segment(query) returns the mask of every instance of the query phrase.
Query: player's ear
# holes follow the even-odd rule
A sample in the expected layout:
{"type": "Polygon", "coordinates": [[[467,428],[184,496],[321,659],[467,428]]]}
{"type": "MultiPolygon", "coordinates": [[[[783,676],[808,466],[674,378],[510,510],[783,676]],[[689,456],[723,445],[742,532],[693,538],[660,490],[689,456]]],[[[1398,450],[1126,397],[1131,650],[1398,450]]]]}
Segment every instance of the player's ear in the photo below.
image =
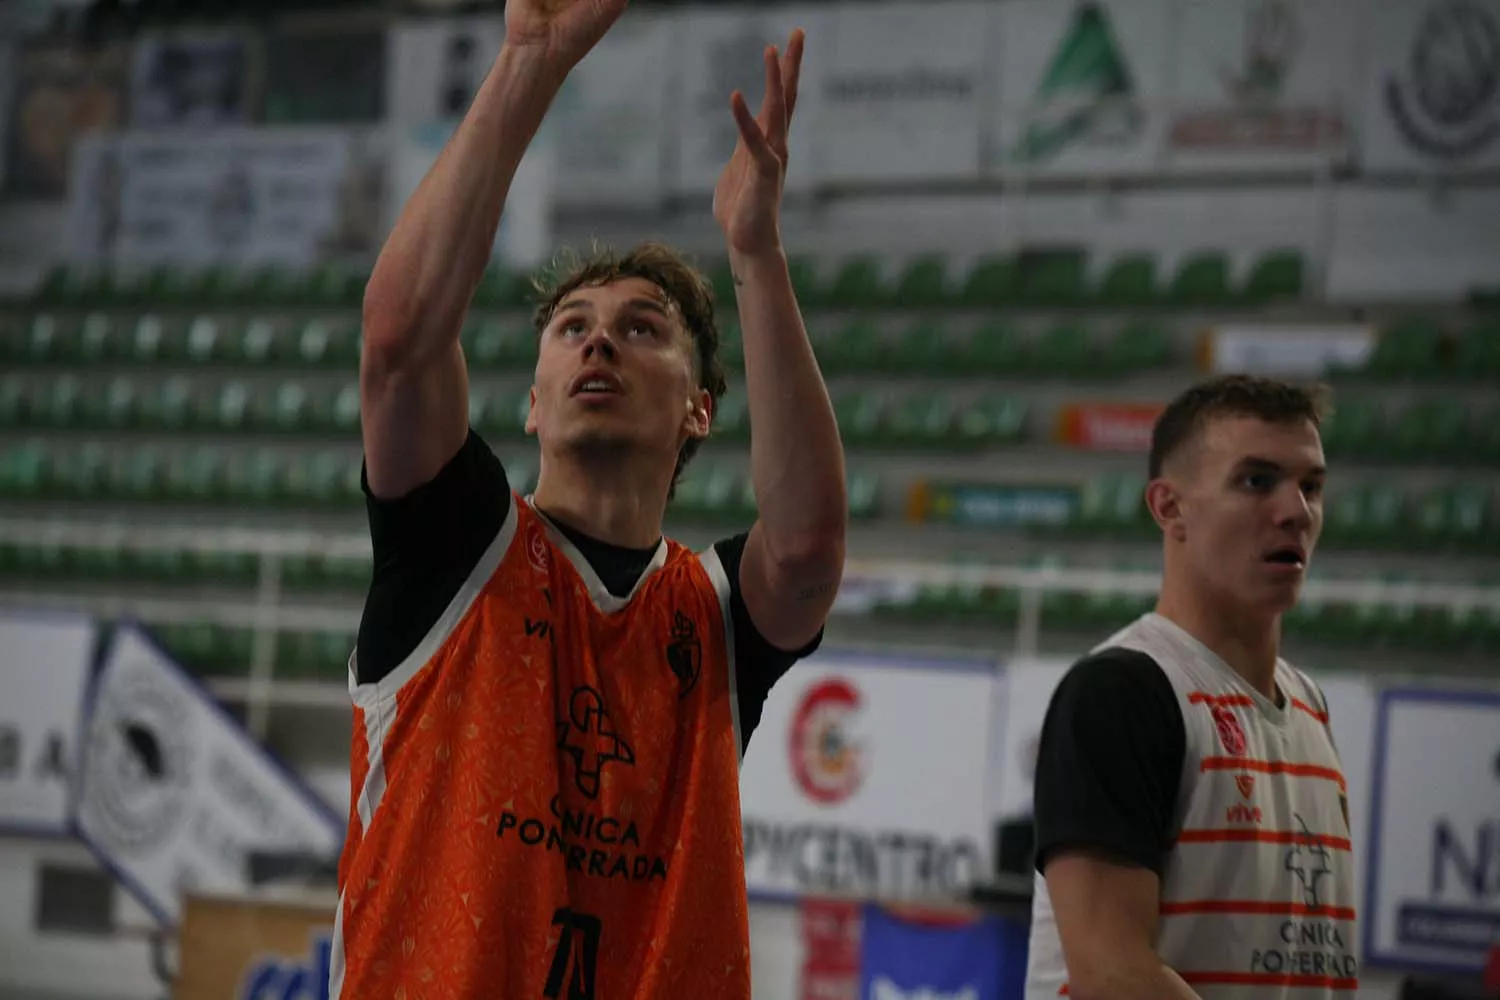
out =
{"type": "Polygon", "coordinates": [[[529,392],[529,406],[524,429],[526,434],[533,435],[537,433],[536,407],[537,393],[535,385],[531,385],[529,392]]]}
{"type": "Polygon", "coordinates": [[[1148,482],[1145,493],[1145,500],[1152,517],[1168,538],[1181,542],[1186,538],[1186,528],[1182,518],[1181,497],[1175,485],[1166,478],[1159,477],[1148,482]]]}
{"type": "Polygon", "coordinates": [[[707,437],[711,426],[714,404],[711,394],[705,389],[697,389],[687,399],[685,408],[684,429],[689,438],[703,439],[707,437]]]}

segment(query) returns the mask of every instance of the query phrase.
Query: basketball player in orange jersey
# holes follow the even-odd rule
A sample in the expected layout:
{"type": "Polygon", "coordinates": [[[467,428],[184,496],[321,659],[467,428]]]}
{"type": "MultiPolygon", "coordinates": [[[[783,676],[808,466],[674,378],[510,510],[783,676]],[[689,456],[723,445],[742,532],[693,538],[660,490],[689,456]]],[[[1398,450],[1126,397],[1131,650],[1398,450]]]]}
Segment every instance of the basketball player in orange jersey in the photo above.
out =
{"type": "Polygon", "coordinates": [[[1064,993],[1079,1000],[1324,1000],[1354,996],[1359,980],[1355,899],[1357,888],[1344,778],[1321,687],[1279,656],[1282,615],[1295,605],[1322,526],[1325,471],[1319,398],[1300,387],[1258,377],[1222,376],[1192,387],[1167,406],[1153,430],[1146,501],[1163,535],[1164,569],[1157,608],[1108,638],[1070,669],[1054,694],[1043,725],[1035,776],[1036,884],[1028,961],[1027,1000],[1053,1000],[1064,993]]]}
{"type": "Polygon", "coordinates": [[[686,997],[749,1000],[751,966],[737,767],[770,686],[795,660],[816,648],[841,578],[847,514],[843,456],[830,403],[800,316],[779,235],[779,208],[803,39],[765,52],[766,98],[756,118],[738,92],[728,101],[741,138],[715,190],[714,215],[724,232],[738,292],[753,439],[750,467],[760,516],[750,530],[696,553],[662,537],[664,510],[681,467],[707,433],[724,387],[710,286],[671,250],[654,244],[590,260],[556,287],[538,312],[539,350],[526,428],[540,440],[540,478],[533,497],[514,495],[501,464],[468,424],[467,376],[458,333],[489,256],[509,183],[561,82],[623,12],[626,0],[509,0],[506,41],[461,125],[400,216],[366,288],[360,381],[368,506],[376,566],[350,674],[355,713],[353,796],[330,969],[333,998],[636,1000],[686,997]]]}

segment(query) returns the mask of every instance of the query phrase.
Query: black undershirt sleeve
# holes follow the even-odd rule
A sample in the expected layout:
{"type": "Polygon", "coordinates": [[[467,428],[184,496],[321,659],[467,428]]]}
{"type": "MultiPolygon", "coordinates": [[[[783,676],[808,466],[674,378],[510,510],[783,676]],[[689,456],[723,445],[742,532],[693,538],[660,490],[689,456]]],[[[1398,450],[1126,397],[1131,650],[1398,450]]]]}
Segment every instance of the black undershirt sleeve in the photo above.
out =
{"type": "Polygon", "coordinates": [[[730,605],[733,633],[742,752],[747,750],[752,733],[760,721],[765,702],[773,686],[797,661],[810,655],[820,647],[824,633],[823,629],[802,649],[791,651],[778,649],[763,636],[752,620],[741,591],[739,572],[748,532],[716,542],[715,547],[730,583],[730,605]]]}
{"type": "Polygon", "coordinates": [[[1036,868],[1044,874],[1048,859],[1070,849],[1089,850],[1161,873],[1172,837],[1186,742],[1185,727],[1174,690],[1157,663],[1144,653],[1123,649],[1105,649],[1082,659],[1070,669],[1053,695],[1043,724],[1035,777],[1036,868]]]}
{"type": "Polygon", "coordinates": [[[472,428],[461,448],[430,482],[393,501],[376,498],[361,474],[373,551],[373,574],[358,632],[356,657],[357,681],[370,684],[390,674],[417,646],[440,617],[502,527],[509,510],[509,485],[502,463],[472,428]]]}

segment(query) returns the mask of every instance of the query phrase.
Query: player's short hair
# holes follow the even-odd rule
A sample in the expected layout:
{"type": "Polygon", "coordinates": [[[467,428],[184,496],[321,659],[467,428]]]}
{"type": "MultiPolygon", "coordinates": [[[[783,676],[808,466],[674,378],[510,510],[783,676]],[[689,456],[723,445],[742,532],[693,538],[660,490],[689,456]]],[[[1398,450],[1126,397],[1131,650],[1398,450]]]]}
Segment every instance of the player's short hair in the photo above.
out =
{"type": "MultiPolygon", "coordinates": [[[[603,285],[633,277],[653,282],[677,308],[694,345],[699,388],[709,391],[715,414],[727,388],[724,366],[719,356],[720,337],[715,318],[715,297],[711,283],[680,253],[662,242],[646,241],[623,253],[595,246],[585,257],[570,253],[554,262],[553,268],[534,282],[540,299],[534,314],[534,325],[539,339],[562,301],[579,287],[603,285]]],[[[680,449],[673,478],[673,492],[683,470],[702,442],[692,437],[680,449]]]]}
{"type": "Polygon", "coordinates": [[[1290,424],[1308,421],[1318,428],[1328,413],[1327,389],[1320,385],[1305,387],[1279,380],[1251,375],[1230,374],[1216,377],[1194,385],[1173,399],[1159,416],[1153,428],[1148,469],[1150,478],[1159,477],[1166,462],[1194,440],[1212,420],[1224,417],[1250,417],[1274,424],[1290,424]]]}

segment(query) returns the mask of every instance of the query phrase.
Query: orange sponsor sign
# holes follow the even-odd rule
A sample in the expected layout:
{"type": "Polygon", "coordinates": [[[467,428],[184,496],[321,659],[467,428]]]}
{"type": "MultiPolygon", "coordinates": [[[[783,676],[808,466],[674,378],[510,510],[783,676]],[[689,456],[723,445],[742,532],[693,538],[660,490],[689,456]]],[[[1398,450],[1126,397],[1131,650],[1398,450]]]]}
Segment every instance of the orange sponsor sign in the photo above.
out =
{"type": "Polygon", "coordinates": [[[1163,408],[1163,404],[1129,403],[1083,403],[1066,406],[1059,414],[1057,429],[1059,440],[1076,447],[1094,450],[1144,452],[1149,450],[1152,431],[1156,420],[1163,408]]]}

